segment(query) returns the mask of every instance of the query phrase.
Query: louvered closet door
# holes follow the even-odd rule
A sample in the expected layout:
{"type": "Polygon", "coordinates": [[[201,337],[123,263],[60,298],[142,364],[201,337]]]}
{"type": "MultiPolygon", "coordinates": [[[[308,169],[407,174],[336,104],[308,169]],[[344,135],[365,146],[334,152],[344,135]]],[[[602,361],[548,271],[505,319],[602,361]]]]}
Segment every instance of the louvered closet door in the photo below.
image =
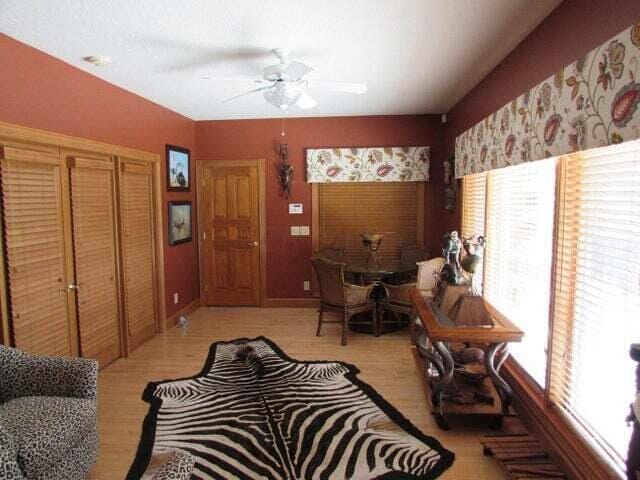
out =
{"type": "Polygon", "coordinates": [[[71,198],[75,269],[77,290],[76,296],[81,356],[97,359],[102,367],[121,357],[121,335],[120,330],[114,203],[114,161],[109,158],[95,158],[67,157],[67,164],[70,170],[71,188],[71,198]]]}
{"type": "Polygon", "coordinates": [[[156,330],[154,245],[153,236],[153,213],[152,200],[153,196],[152,169],[150,165],[127,160],[120,160],[120,204],[122,228],[122,246],[124,286],[124,300],[127,330],[130,350],[135,348],[147,339],[154,335],[156,330]]]}
{"type": "Polygon", "coordinates": [[[8,147],[3,147],[0,171],[2,187],[2,212],[7,264],[12,337],[16,347],[31,353],[47,355],[77,355],[74,313],[69,306],[67,283],[72,277],[67,273],[63,203],[63,192],[66,182],[63,176],[63,163],[58,154],[8,147]]]}

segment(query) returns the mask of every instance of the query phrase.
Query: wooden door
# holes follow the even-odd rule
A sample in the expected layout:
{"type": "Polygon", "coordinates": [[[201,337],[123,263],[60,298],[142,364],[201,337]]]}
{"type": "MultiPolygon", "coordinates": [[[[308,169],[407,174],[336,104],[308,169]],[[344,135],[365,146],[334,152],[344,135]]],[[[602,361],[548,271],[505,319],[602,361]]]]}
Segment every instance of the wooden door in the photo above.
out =
{"type": "Polygon", "coordinates": [[[67,287],[73,280],[73,273],[67,262],[70,245],[68,226],[68,210],[63,200],[68,196],[68,182],[64,175],[63,162],[57,150],[43,151],[5,146],[2,150],[0,165],[0,173],[2,188],[2,215],[9,297],[11,328],[14,346],[31,353],[46,355],[77,355],[77,335],[73,303],[68,297],[74,293],[67,287]]]}
{"type": "Polygon", "coordinates": [[[76,299],[79,332],[80,352],[82,356],[97,359],[102,367],[122,356],[121,341],[116,245],[114,183],[114,160],[110,157],[91,157],[71,156],[66,158],[70,174],[75,273],[77,290],[76,299]]]}
{"type": "Polygon", "coordinates": [[[206,305],[238,305],[255,306],[259,304],[260,292],[260,253],[259,244],[260,238],[258,165],[232,167],[211,165],[203,167],[200,188],[200,197],[202,244],[201,248],[203,269],[201,273],[206,305]]]}
{"type": "Polygon", "coordinates": [[[119,186],[123,275],[124,311],[129,352],[156,333],[156,300],[154,240],[153,201],[153,176],[151,164],[120,158],[119,186]]]}

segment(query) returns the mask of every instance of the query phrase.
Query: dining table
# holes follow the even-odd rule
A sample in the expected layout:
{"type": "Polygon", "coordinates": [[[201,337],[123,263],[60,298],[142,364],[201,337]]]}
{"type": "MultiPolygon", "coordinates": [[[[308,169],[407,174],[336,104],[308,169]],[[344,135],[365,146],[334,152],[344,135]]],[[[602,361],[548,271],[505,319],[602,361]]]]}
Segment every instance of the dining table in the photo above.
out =
{"type": "Polygon", "coordinates": [[[379,260],[381,261],[359,262],[347,263],[344,269],[344,273],[352,275],[356,284],[363,285],[385,281],[390,281],[408,276],[417,272],[418,268],[417,263],[404,263],[397,261],[389,261],[379,260]]]}

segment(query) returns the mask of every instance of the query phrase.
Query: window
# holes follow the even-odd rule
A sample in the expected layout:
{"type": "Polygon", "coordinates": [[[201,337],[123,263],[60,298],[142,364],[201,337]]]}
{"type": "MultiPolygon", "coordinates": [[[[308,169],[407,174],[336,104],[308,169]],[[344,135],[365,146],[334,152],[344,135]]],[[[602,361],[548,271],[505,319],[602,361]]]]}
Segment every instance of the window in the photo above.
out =
{"type": "Polygon", "coordinates": [[[491,171],[488,176],[486,224],[487,245],[485,253],[484,280],[484,295],[495,308],[519,326],[525,333],[522,343],[517,343],[510,346],[513,355],[519,362],[540,385],[545,385],[547,357],[546,352],[547,345],[553,240],[553,229],[555,202],[555,175],[557,160],[549,159],[491,171]]]}
{"type": "Polygon", "coordinates": [[[476,235],[485,235],[485,213],[486,191],[486,180],[487,176],[484,172],[479,174],[467,176],[463,178],[463,189],[462,228],[462,237],[467,238],[476,235]]]}
{"type": "Polygon", "coordinates": [[[628,406],[635,393],[633,381],[635,367],[628,354],[630,343],[640,342],[640,256],[638,249],[640,234],[640,141],[586,152],[564,158],[562,163],[558,217],[558,235],[556,251],[556,272],[552,351],[549,395],[551,400],[576,420],[616,459],[622,461],[626,454],[629,438],[629,430],[622,420],[628,411],[628,406]]]}
{"type": "Polygon", "coordinates": [[[484,297],[525,331],[524,343],[512,346],[514,357],[544,389],[551,404],[558,407],[593,443],[599,445],[622,470],[630,433],[623,420],[636,391],[633,382],[635,365],[628,356],[629,344],[640,342],[640,255],[636,250],[640,241],[640,140],[548,160],[533,162],[488,172],[484,188],[478,175],[466,177],[463,182],[463,231],[466,236],[485,225],[487,240],[484,270],[484,297]],[[483,223],[481,209],[483,187],[486,200],[483,223]],[[552,328],[548,330],[550,310],[552,328]]]}
{"type": "Polygon", "coordinates": [[[347,263],[361,263],[367,261],[368,251],[363,248],[361,234],[365,232],[382,233],[384,236],[377,256],[383,261],[393,262],[400,258],[402,246],[423,245],[424,215],[424,183],[416,182],[386,182],[368,183],[346,182],[344,183],[333,183],[313,184],[318,191],[318,201],[313,204],[318,206],[318,228],[312,234],[317,236],[318,248],[328,247],[337,245],[345,248],[344,258],[347,263]]]}

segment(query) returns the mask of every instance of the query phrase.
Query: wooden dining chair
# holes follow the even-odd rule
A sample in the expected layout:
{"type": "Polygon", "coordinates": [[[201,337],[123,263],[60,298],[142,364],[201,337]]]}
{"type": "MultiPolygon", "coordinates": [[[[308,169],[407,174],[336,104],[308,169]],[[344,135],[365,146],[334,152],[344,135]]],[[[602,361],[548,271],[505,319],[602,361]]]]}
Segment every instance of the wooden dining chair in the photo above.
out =
{"type": "Polygon", "coordinates": [[[325,258],[331,260],[335,262],[344,262],[345,254],[345,249],[340,247],[324,247],[317,251],[316,256],[325,258]]]}
{"type": "Polygon", "coordinates": [[[409,316],[409,322],[411,322],[413,309],[409,293],[411,289],[416,287],[416,283],[412,282],[398,285],[383,283],[382,285],[387,296],[379,299],[377,324],[378,334],[382,332],[384,325],[396,325],[404,322],[402,315],[409,316]],[[391,319],[385,319],[385,312],[391,313],[391,319]]]}
{"type": "Polygon", "coordinates": [[[342,323],[342,332],[341,345],[346,345],[347,329],[351,317],[360,313],[371,313],[371,321],[364,321],[352,322],[352,324],[360,324],[371,325],[377,337],[378,331],[376,327],[377,320],[376,303],[370,296],[375,285],[361,286],[348,283],[344,281],[344,263],[333,261],[323,257],[313,257],[311,261],[317,276],[320,289],[320,306],[316,336],[320,335],[322,323],[342,323]],[[342,314],[342,320],[324,320],[324,312],[334,312],[342,314]]]}
{"type": "Polygon", "coordinates": [[[401,248],[401,262],[403,265],[410,264],[415,264],[424,261],[428,259],[428,254],[427,250],[423,247],[418,245],[409,245],[401,248]]]}
{"type": "Polygon", "coordinates": [[[422,290],[432,290],[436,287],[438,280],[438,276],[445,262],[442,257],[436,257],[429,260],[421,262],[418,262],[418,272],[416,284],[416,288],[422,290]]]}

